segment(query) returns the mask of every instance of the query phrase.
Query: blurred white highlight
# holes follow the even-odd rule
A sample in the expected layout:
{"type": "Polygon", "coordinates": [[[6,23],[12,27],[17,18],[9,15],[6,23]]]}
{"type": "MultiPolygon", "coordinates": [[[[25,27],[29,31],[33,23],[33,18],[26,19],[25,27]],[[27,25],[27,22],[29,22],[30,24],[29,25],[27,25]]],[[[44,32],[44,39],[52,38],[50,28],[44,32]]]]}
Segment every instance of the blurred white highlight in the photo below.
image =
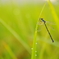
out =
{"type": "MultiPolygon", "coordinates": [[[[58,0],[50,0],[51,2],[55,2],[54,3],[58,0]]],[[[45,1],[49,1],[49,0],[45,0],[45,1]]]]}

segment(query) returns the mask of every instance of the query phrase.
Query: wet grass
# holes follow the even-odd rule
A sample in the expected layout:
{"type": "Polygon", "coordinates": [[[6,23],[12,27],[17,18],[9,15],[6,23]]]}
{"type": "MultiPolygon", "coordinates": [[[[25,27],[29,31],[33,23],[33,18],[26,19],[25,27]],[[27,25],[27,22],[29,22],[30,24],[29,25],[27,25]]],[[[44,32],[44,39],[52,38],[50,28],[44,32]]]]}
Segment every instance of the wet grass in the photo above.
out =
{"type": "MultiPolygon", "coordinates": [[[[58,12],[59,8],[56,6],[59,6],[59,5],[54,6],[54,4],[52,4],[49,0],[47,3],[46,1],[46,6],[43,2],[43,4],[28,4],[20,6],[15,4],[4,4],[6,5],[1,4],[0,9],[0,59],[12,59],[10,58],[15,59],[57,59],[59,58],[58,54],[59,56],[59,45],[58,40],[59,42],[58,38],[59,40],[59,29],[58,18],[59,14],[58,12]],[[56,24],[57,25],[51,25],[52,28],[55,28],[55,30],[54,32],[51,28],[50,29],[48,25],[48,27],[55,41],[56,42],[52,43],[50,38],[44,26],[44,24],[42,30],[39,32],[37,32],[37,29],[39,25],[38,24],[38,18],[42,17],[47,21],[49,21],[56,24]],[[30,49],[33,48],[33,50],[30,49]],[[44,6],[46,7],[43,7],[44,6]]],[[[40,26],[39,29],[41,28],[40,26]]]]}

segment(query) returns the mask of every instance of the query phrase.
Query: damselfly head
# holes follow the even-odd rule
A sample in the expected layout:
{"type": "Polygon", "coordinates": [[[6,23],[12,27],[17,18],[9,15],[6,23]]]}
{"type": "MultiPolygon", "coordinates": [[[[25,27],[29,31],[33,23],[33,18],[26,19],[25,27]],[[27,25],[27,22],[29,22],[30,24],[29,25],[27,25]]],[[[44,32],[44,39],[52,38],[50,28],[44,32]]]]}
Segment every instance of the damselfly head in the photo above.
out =
{"type": "Polygon", "coordinates": [[[39,18],[42,20],[43,20],[43,18],[39,18]]]}
{"type": "Polygon", "coordinates": [[[43,19],[44,18],[40,18],[38,19],[42,21],[43,19]]]}
{"type": "Polygon", "coordinates": [[[42,18],[38,19],[45,23],[47,22],[42,18]]]}

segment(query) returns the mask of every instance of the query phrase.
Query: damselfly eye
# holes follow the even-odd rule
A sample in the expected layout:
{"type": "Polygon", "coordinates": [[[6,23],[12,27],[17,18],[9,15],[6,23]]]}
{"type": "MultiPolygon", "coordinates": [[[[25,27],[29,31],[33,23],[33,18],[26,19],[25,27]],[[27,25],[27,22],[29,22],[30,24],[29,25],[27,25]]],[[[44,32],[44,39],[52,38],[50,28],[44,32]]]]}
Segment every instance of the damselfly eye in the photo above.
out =
{"type": "Polygon", "coordinates": [[[42,23],[43,18],[39,18],[39,22],[40,20],[42,23]]]}

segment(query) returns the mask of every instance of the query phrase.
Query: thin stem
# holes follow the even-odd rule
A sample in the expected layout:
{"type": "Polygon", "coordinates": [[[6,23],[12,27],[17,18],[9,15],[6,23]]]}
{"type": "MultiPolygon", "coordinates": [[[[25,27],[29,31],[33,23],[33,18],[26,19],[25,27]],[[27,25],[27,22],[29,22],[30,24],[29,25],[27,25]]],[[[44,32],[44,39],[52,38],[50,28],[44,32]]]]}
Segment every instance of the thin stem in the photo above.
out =
{"type": "MultiPolygon", "coordinates": [[[[38,18],[37,22],[34,35],[33,43],[33,47],[31,59],[36,59],[35,53],[36,49],[36,44],[37,32],[38,24],[39,20],[38,18]]],[[[45,3],[40,13],[39,17],[41,17],[41,15],[43,11],[46,4],[47,3],[45,3]]]]}

